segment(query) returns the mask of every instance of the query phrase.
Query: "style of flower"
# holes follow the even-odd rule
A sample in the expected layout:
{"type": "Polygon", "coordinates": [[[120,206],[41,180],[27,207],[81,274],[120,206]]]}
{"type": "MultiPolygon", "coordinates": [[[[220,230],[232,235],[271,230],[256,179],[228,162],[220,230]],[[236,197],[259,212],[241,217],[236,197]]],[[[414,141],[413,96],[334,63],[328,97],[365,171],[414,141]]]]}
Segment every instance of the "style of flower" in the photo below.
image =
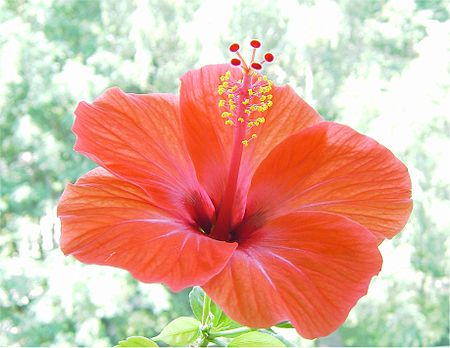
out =
{"type": "Polygon", "coordinates": [[[97,163],[99,167],[82,176],[74,185],[68,185],[59,203],[58,214],[62,223],[61,247],[64,253],[88,264],[108,265],[125,269],[141,282],[162,282],[175,292],[198,284],[235,321],[253,328],[269,327],[287,319],[305,339],[328,335],[342,324],[358,300],[367,293],[370,279],[381,270],[382,259],[377,246],[386,238],[392,238],[403,228],[411,212],[411,184],[407,169],[390,151],[375,141],[344,125],[326,121],[288,86],[278,87],[259,73],[263,63],[272,61],[274,57],[268,52],[262,62],[255,62],[255,51],[262,44],[253,39],[250,65],[239,54],[239,44],[230,45],[230,50],[238,55],[227,65],[212,65],[186,73],[181,79],[180,97],[170,94],[127,94],[116,88],[110,89],[92,103],[81,102],[77,107],[73,130],[77,137],[74,149],[97,163]]]}

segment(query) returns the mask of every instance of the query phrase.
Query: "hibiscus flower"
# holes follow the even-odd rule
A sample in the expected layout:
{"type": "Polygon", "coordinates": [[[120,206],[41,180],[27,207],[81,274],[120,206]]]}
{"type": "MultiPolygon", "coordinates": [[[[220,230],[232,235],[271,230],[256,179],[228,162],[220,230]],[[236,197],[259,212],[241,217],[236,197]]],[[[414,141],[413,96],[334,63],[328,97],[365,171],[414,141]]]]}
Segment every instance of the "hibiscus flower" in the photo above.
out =
{"type": "Polygon", "coordinates": [[[344,125],[326,121],[288,86],[278,87],[259,73],[263,63],[273,61],[273,55],[267,53],[263,62],[255,62],[255,49],[261,45],[254,39],[250,64],[245,63],[235,43],[229,48],[239,56],[226,65],[212,65],[188,72],[181,79],[180,96],[169,94],[127,94],[116,88],[110,89],[92,103],[81,102],[76,109],[73,130],[77,137],[74,149],[100,165],[66,188],[59,203],[58,214],[62,223],[61,247],[64,253],[88,264],[108,265],[125,269],[141,282],[162,282],[175,292],[198,284],[234,321],[256,328],[268,327],[289,320],[303,337],[312,338],[328,335],[344,322],[350,310],[367,291],[371,278],[380,271],[383,262],[377,246],[386,238],[392,238],[403,228],[411,212],[410,181],[407,169],[390,151],[372,139],[344,125]]]}

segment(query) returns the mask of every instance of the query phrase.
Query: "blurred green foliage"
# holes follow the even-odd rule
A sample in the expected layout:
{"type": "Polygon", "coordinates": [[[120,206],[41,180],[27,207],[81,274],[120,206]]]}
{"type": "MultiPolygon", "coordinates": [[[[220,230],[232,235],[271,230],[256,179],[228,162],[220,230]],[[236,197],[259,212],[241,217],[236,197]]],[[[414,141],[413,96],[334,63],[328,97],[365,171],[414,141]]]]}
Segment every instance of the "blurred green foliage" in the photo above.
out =
{"type": "MultiPolygon", "coordinates": [[[[342,328],[330,336],[313,341],[296,339],[304,345],[383,346],[416,346],[449,345],[449,236],[450,222],[449,162],[444,160],[450,146],[449,97],[450,27],[448,2],[444,0],[376,0],[235,1],[218,10],[219,2],[162,0],[126,1],[93,0],[0,0],[0,134],[1,138],[0,331],[0,345],[45,346],[49,345],[108,346],[129,335],[153,336],[174,317],[189,314],[188,293],[171,294],[159,285],[140,284],[123,271],[80,264],[62,255],[58,248],[59,225],[55,217],[55,206],[64,186],[95,166],[91,162],[73,151],[74,135],[70,132],[75,104],[82,99],[92,100],[108,87],[116,85],[129,92],[177,92],[179,78],[184,72],[206,61],[209,52],[217,49],[218,63],[225,61],[227,44],[233,40],[244,42],[256,36],[279,57],[267,72],[278,84],[289,83],[328,119],[348,124],[385,144],[408,165],[413,180],[414,212],[405,230],[391,242],[381,245],[385,261],[383,270],[342,328]]],[[[286,328],[281,334],[293,335],[286,328]]]]}

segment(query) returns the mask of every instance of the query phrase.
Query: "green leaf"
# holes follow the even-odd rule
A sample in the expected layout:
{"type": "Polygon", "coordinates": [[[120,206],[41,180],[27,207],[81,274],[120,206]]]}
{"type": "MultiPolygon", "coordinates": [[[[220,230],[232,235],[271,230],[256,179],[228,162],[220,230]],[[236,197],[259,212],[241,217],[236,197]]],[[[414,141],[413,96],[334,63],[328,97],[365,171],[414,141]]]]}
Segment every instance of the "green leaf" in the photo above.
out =
{"type": "Polygon", "coordinates": [[[191,308],[196,318],[200,321],[202,320],[204,297],[205,293],[204,292],[200,287],[196,286],[197,287],[193,287],[193,288],[189,294],[189,300],[191,308]]]}
{"type": "MultiPolygon", "coordinates": [[[[231,319],[213,302],[211,302],[210,307],[210,317],[212,320],[213,327],[213,331],[218,331],[231,329],[236,328],[242,326],[231,319]]],[[[205,296],[205,292],[199,287],[194,287],[191,291],[189,295],[189,299],[192,310],[196,318],[201,321],[202,320],[203,306],[205,296]]]]}
{"type": "Polygon", "coordinates": [[[151,339],[162,341],[167,344],[171,346],[186,346],[195,341],[200,335],[201,322],[194,318],[190,317],[179,317],[171,322],[164,328],[160,334],[151,339]]]}
{"type": "Polygon", "coordinates": [[[281,341],[271,335],[256,331],[246,333],[235,338],[229,342],[228,347],[287,347],[281,341]]]}
{"type": "Polygon", "coordinates": [[[124,340],[119,341],[117,345],[114,347],[158,347],[158,345],[153,341],[145,337],[141,336],[131,336],[124,340]]]}
{"type": "Polygon", "coordinates": [[[229,318],[221,309],[219,314],[214,316],[214,324],[213,331],[219,331],[232,329],[236,328],[241,327],[241,325],[230,318],[229,318]]]}
{"type": "Polygon", "coordinates": [[[290,322],[286,321],[279,323],[276,325],[274,326],[281,328],[294,328],[290,322]]]}

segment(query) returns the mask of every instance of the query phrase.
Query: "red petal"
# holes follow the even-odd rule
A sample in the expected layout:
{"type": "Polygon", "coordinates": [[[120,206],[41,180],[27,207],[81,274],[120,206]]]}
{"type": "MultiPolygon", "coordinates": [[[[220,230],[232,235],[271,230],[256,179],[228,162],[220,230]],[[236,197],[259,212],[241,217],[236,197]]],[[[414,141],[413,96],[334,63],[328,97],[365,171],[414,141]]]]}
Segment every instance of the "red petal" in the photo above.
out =
{"type": "Polygon", "coordinates": [[[322,121],[322,117],[300,97],[295,92],[289,85],[281,87],[274,87],[271,92],[273,96],[273,105],[267,112],[262,114],[266,119],[266,123],[256,129],[257,138],[253,140],[251,145],[246,149],[244,157],[250,164],[251,174],[270,152],[274,147],[283,141],[288,137],[299,132],[304,129],[322,121]]]}
{"type": "MultiPolygon", "coordinates": [[[[241,70],[227,65],[214,65],[191,71],[184,75],[181,80],[180,101],[183,126],[187,144],[200,182],[215,202],[220,202],[227,179],[233,134],[233,129],[224,125],[218,103],[220,98],[217,92],[217,88],[220,83],[220,78],[227,70],[231,71],[234,78],[238,79],[242,77],[241,70]]],[[[241,197],[245,196],[252,174],[261,161],[265,158],[272,148],[289,136],[298,132],[302,129],[320,121],[321,117],[288,86],[280,87],[274,86],[272,90],[273,98],[273,106],[265,113],[266,123],[258,128],[258,138],[252,141],[252,145],[245,149],[244,155],[241,163],[240,190],[241,197]]],[[[244,200],[241,204],[246,204],[244,200]]]]}
{"type": "Polygon", "coordinates": [[[190,198],[186,198],[194,195],[204,206],[204,210],[209,210],[208,215],[212,214],[213,208],[209,200],[199,187],[192,164],[184,144],[184,138],[180,127],[178,98],[173,95],[146,95],[126,94],[116,87],[109,90],[92,104],[84,102],[80,103],[75,111],[76,117],[73,130],[77,137],[75,150],[84,154],[117,176],[140,186],[161,206],[175,213],[177,209],[182,208],[190,198]]]}
{"type": "Polygon", "coordinates": [[[62,223],[61,248],[66,255],[70,254],[82,262],[90,264],[108,265],[126,269],[137,279],[144,282],[162,282],[175,291],[194,285],[201,285],[222,269],[236,248],[236,244],[214,240],[188,226],[169,218],[159,209],[152,204],[144,191],[134,185],[116,178],[100,167],[83,176],[76,184],[67,186],[58,206],[58,214],[62,223]]]}
{"type": "Polygon", "coordinates": [[[368,228],[381,240],[386,237],[391,238],[403,228],[407,221],[412,208],[410,178],[406,167],[387,149],[372,139],[360,134],[348,127],[335,123],[323,122],[289,138],[273,150],[257,170],[253,178],[248,200],[249,215],[257,214],[261,220],[266,216],[282,215],[294,211],[325,211],[344,215],[368,228]]]}
{"type": "Polygon", "coordinates": [[[182,117],[182,123],[187,145],[200,182],[215,202],[219,202],[225,185],[228,171],[233,132],[231,128],[225,126],[220,116],[218,104],[219,98],[217,90],[221,77],[228,69],[237,75],[239,70],[228,65],[217,65],[205,67],[199,70],[190,71],[181,78],[180,105],[182,117]]]}
{"type": "Polygon", "coordinates": [[[212,299],[233,319],[242,324],[252,327],[269,327],[283,320],[290,320],[299,333],[304,337],[310,339],[330,334],[344,322],[349,312],[359,299],[366,294],[371,278],[380,271],[382,262],[375,238],[366,228],[342,216],[327,213],[301,212],[276,218],[247,236],[239,245],[226,267],[216,276],[203,286],[212,299]]]}

